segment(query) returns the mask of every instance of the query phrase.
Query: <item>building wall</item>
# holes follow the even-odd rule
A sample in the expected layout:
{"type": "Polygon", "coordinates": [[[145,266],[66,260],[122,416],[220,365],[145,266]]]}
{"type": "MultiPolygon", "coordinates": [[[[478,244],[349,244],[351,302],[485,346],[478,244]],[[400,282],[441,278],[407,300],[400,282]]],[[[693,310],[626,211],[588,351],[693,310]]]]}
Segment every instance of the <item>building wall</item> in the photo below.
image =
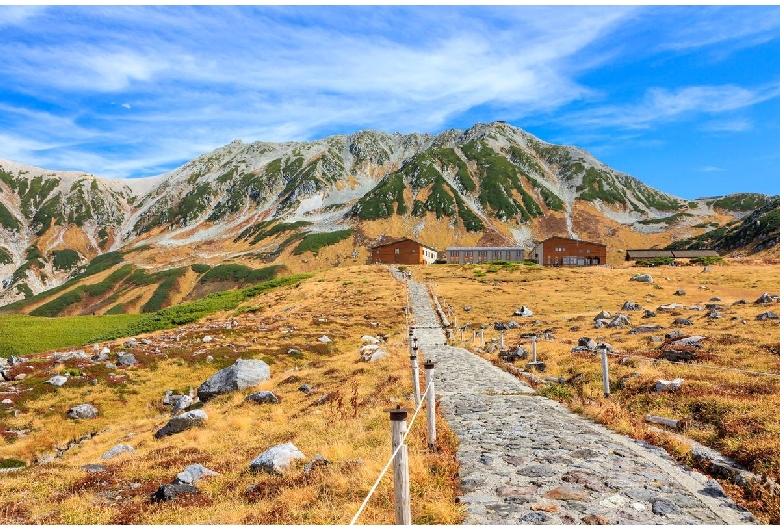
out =
{"type": "Polygon", "coordinates": [[[550,266],[593,266],[606,264],[606,246],[583,241],[554,237],[541,242],[535,247],[532,259],[541,265],[550,266]]]}
{"type": "Polygon", "coordinates": [[[380,246],[371,249],[371,262],[376,263],[413,265],[434,263],[437,257],[437,252],[410,240],[405,240],[380,246]]]}
{"type": "Polygon", "coordinates": [[[488,263],[492,261],[499,260],[518,262],[524,261],[525,257],[525,250],[520,247],[449,247],[445,252],[446,259],[447,263],[465,264],[480,263],[488,263]]]}

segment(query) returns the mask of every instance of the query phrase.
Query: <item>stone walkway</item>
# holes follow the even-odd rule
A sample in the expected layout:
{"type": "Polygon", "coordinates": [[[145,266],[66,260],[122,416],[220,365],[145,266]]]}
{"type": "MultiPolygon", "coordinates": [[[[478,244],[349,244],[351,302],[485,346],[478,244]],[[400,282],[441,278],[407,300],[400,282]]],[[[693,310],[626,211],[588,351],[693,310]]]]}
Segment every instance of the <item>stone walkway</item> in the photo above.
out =
{"type": "Polygon", "coordinates": [[[409,281],[413,325],[423,359],[435,360],[435,388],[444,416],[459,440],[458,456],[463,494],[458,500],[467,506],[467,524],[758,524],[756,519],[726,496],[717,482],[676,464],[663,449],[616,434],[586,419],[569,412],[563,404],[535,395],[532,388],[506,372],[464,349],[447,345],[426,288],[418,282],[409,281]]]}

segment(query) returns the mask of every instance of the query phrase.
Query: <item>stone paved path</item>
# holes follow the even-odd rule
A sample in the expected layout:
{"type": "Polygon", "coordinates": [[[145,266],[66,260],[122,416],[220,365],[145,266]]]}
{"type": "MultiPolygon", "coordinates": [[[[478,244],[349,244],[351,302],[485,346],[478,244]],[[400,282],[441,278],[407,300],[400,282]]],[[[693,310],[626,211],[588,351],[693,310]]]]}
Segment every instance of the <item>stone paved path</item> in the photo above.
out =
{"type": "Polygon", "coordinates": [[[535,395],[533,389],[506,372],[462,348],[447,346],[426,288],[420,283],[409,281],[412,319],[422,358],[436,361],[435,390],[445,417],[459,440],[458,456],[463,494],[459,500],[467,506],[467,524],[756,524],[757,520],[750,513],[734,504],[717,483],[701,474],[678,466],[663,449],[619,435],[572,413],[555,401],[535,395]]]}

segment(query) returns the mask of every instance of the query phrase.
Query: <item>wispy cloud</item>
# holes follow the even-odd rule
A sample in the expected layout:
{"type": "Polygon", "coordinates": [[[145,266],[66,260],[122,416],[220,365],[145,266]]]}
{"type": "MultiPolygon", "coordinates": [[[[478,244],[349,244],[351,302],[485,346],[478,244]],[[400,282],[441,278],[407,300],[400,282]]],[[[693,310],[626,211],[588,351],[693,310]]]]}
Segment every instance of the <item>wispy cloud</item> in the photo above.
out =
{"type": "Polygon", "coordinates": [[[719,167],[711,166],[705,166],[701,168],[700,167],[699,171],[707,173],[719,172],[723,172],[727,170],[724,169],[719,167]]]}

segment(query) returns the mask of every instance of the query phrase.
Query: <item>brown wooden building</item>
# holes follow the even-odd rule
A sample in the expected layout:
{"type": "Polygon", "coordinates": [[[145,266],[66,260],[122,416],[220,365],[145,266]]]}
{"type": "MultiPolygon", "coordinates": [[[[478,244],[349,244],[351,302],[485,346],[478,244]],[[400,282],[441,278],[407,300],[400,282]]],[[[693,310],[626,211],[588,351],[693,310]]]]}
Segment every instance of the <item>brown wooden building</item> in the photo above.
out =
{"type": "Polygon", "coordinates": [[[602,244],[561,237],[551,237],[537,244],[532,251],[530,259],[541,265],[550,266],[567,266],[571,267],[605,265],[607,260],[606,251],[606,245],[602,244]]]}
{"type": "Polygon", "coordinates": [[[371,248],[371,263],[396,264],[416,265],[421,264],[432,264],[438,259],[438,251],[407,238],[397,240],[388,242],[371,248]]]}

